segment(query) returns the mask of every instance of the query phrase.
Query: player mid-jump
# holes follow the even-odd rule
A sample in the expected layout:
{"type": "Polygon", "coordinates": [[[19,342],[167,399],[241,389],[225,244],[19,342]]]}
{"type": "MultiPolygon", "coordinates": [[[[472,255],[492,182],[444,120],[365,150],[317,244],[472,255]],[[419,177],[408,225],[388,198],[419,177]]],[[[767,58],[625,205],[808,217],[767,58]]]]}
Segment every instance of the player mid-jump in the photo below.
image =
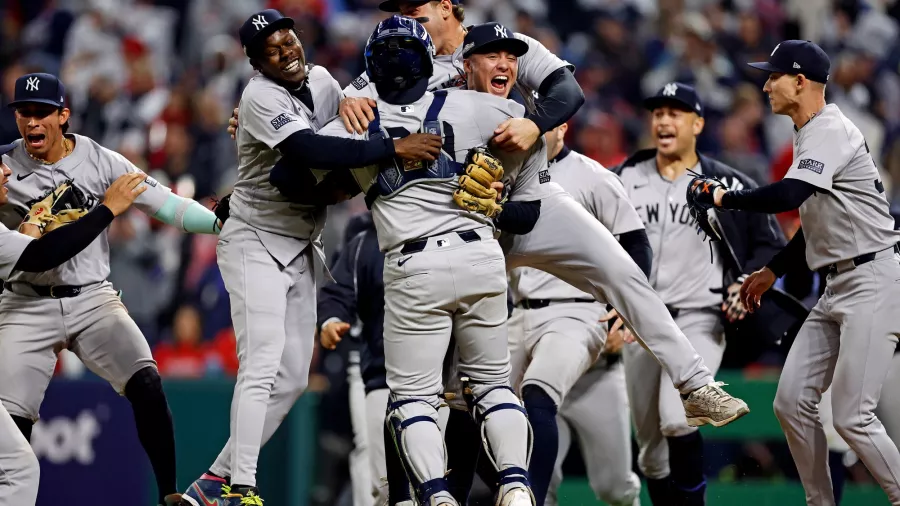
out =
{"type": "Polygon", "coordinates": [[[810,269],[827,271],[827,287],[797,335],[783,369],[773,407],[785,433],[810,505],[835,505],[828,464],[828,446],[817,408],[823,392],[831,388],[835,429],[868,468],[895,506],[900,504],[900,454],[874,413],[900,334],[900,321],[895,317],[900,307],[900,257],[897,245],[900,235],[895,229],[880,176],[861,131],[833,104],[826,104],[824,92],[830,69],[829,57],[816,44],[792,39],[776,46],[767,62],[750,64],[770,73],[764,87],[774,113],[791,117],[795,126],[793,163],[782,181],[752,190],[728,191],[716,180],[702,177],[691,183],[689,198],[701,215],[712,206],[770,213],[799,209],[802,227],[768,265],[749,276],[742,285],[741,296],[747,309],[757,309],[761,297],[783,273],[806,262],[810,269]]]}

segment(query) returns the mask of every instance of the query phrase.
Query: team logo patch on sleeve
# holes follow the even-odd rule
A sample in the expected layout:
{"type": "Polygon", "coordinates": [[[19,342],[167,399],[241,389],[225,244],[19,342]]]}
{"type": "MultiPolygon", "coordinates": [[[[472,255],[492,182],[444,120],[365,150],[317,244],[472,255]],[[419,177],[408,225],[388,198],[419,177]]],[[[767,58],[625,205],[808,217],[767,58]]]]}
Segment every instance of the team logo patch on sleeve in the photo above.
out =
{"type": "Polygon", "coordinates": [[[801,159],[798,165],[798,169],[804,169],[812,171],[822,175],[824,168],[824,163],[811,159],[801,159]]]}
{"type": "Polygon", "coordinates": [[[361,90],[367,87],[369,83],[361,76],[358,77],[352,81],[352,84],[356,90],[361,90]]]}
{"type": "Polygon", "coordinates": [[[296,120],[285,113],[283,113],[270,121],[275,130],[278,130],[285,125],[296,120]]]}

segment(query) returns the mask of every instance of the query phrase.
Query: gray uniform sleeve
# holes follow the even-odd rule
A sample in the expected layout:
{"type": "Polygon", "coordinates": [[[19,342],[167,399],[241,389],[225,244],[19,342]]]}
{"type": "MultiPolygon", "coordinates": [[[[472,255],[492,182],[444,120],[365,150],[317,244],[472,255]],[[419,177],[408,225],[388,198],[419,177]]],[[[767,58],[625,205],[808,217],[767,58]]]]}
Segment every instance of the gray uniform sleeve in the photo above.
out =
{"type": "Polygon", "coordinates": [[[805,181],[825,191],[830,191],[836,174],[841,168],[845,167],[858,150],[862,148],[862,143],[849,139],[846,131],[842,124],[836,122],[806,132],[799,145],[795,147],[795,154],[793,163],[784,177],[805,181]]]}
{"type": "Polygon", "coordinates": [[[574,70],[574,66],[564,60],[561,59],[550,51],[540,42],[528,36],[516,32],[515,37],[527,43],[529,47],[528,52],[519,59],[518,80],[533,89],[538,90],[545,79],[552,73],[560,68],[569,67],[574,70]]]}
{"type": "Polygon", "coordinates": [[[375,99],[377,96],[377,92],[374,85],[369,82],[368,77],[366,73],[363,73],[352,81],[343,91],[345,97],[361,98],[362,97],[375,99]]]}
{"type": "Polygon", "coordinates": [[[286,90],[272,86],[260,86],[244,94],[239,107],[240,127],[245,129],[253,137],[273,149],[292,134],[298,131],[312,128],[307,118],[295,112],[295,108],[286,90]]]}
{"type": "MultiPolygon", "coordinates": [[[[147,186],[147,190],[142,193],[135,201],[134,206],[146,214],[152,216],[158,212],[166,202],[172,193],[170,189],[160,183],[153,178],[148,176],[143,184],[147,186]]],[[[106,184],[109,186],[122,175],[137,172],[144,173],[122,155],[113,151],[105,150],[105,155],[109,157],[111,171],[109,180],[106,184]]]]}
{"type": "Polygon", "coordinates": [[[643,222],[631,202],[620,177],[605,168],[597,166],[593,174],[593,180],[590,203],[591,211],[600,222],[614,235],[618,235],[636,230],[644,229],[643,222]]]}
{"type": "Polygon", "coordinates": [[[8,280],[13,270],[24,250],[33,238],[8,229],[5,225],[0,224],[0,279],[4,280],[8,280]]]}

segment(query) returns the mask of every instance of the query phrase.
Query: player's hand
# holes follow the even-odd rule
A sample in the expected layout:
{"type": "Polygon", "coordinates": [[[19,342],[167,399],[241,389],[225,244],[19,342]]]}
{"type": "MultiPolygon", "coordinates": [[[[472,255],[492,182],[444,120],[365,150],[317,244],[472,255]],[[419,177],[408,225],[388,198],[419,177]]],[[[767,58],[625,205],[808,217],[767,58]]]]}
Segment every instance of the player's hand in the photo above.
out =
{"type": "Polygon", "coordinates": [[[740,291],[740,300],[744,307],[752,314],[760,306],[761,296],[772,287],[777,279],[774,273],[767,266],[750,274],[743,282],[740,291]]]}
{"type": "Polygon", "coordinates": [[[30,223],[22,223],[18,228],[18,232],[28,236],[36,239],[42,237],[42,232],[38,226],[30,223]]]}
{"type": "Polygon", "coordinates": [[[141,172],[135,172],[123,175],[116,179],[105,193],[102,204],[109,208],[116,217],[123,213],[133,204],[134,200],[149,187],[146,185],[140,185],[146,180],[147,175],[141,172]]]}
{"type": "Polygon", "coordinates": [[[395,155],[405,160],[422,161],[432,161],[436,160],[440,153],[443,141],[441,136],[433,134],[428,134],[416,133],[401,139],[394,139],[395,155]]]}
{"type": "Polygon", "coordinates": [[[236,139],[236,132],[238,127],[238,123],[239,109],[234,107],[232,117],[229,118],[228,126],[227,130],[233,140],[236,139]]]}
{"type": "Polygon", "coordinates": [[[733,322],[743,320],[748,313],[740,298],[740,294],[742,283],[736,282],[727,287],[725,300],[722,304],[721,308],[729,322],[733,322]]]}
{"type": "Polygon", "coordinates": [[[363,134],[368,130],[369,123],[375,119],[374,110],[377,105],[374,99],[359,97],[347,97],[340,102],[339,109],[339,114],[347,131],[353,133],[363,134]]]}
{"type": "Polygon", "coordinates": [[[335,321],[327,324],[322,327],[320,337],[320,341],[323,347],[330,350],[334,350],[339,342],[342,340],[342,336],[350,330],[351,325],[345,322],[335,321]]]}
{"type": "Polygon", "coordinates": [[[492,141],[499,149],[506,151],[524,151],[531,148],[541,135],[540,131],[537,125],[531,120],[523,118],[513,118],[507,120],[498,127],[494,132],[494,137],[492,141]]]}
{"type": "MultiPolygon", "coordinates": [[[[607,314],[600,318],[600,322],[605,323],[612,322],[607,333],[607,343],[620,341],[624,344],[629,344],[635,341],[634,335],[633,335],[628,327],[624,325],[624,320],[620,318],[616,310],[612,309],[607,314]]],[[[620,344],[618,348],[622,348],[620,344]]]]}
{"type": "Polygon", "coordinates": [[[490,187],[497,192],[496,201],[500,202],[503,198],[504,183],[499,181],[491,183],[490,187]]]}

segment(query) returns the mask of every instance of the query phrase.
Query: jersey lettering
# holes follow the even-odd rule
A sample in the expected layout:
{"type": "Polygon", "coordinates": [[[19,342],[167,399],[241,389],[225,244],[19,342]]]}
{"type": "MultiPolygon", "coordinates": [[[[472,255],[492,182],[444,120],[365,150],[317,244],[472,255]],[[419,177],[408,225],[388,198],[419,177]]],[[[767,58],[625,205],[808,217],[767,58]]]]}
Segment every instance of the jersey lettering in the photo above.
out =
{"type": "MultiPolygon", "coordinates": [[[[659,221],[659,203],[655,204],[646,206],[647,216],[647,223],[653,223],[659,221]]],[[[640,210],[640,208],[637,209],[640,210]]]]}

